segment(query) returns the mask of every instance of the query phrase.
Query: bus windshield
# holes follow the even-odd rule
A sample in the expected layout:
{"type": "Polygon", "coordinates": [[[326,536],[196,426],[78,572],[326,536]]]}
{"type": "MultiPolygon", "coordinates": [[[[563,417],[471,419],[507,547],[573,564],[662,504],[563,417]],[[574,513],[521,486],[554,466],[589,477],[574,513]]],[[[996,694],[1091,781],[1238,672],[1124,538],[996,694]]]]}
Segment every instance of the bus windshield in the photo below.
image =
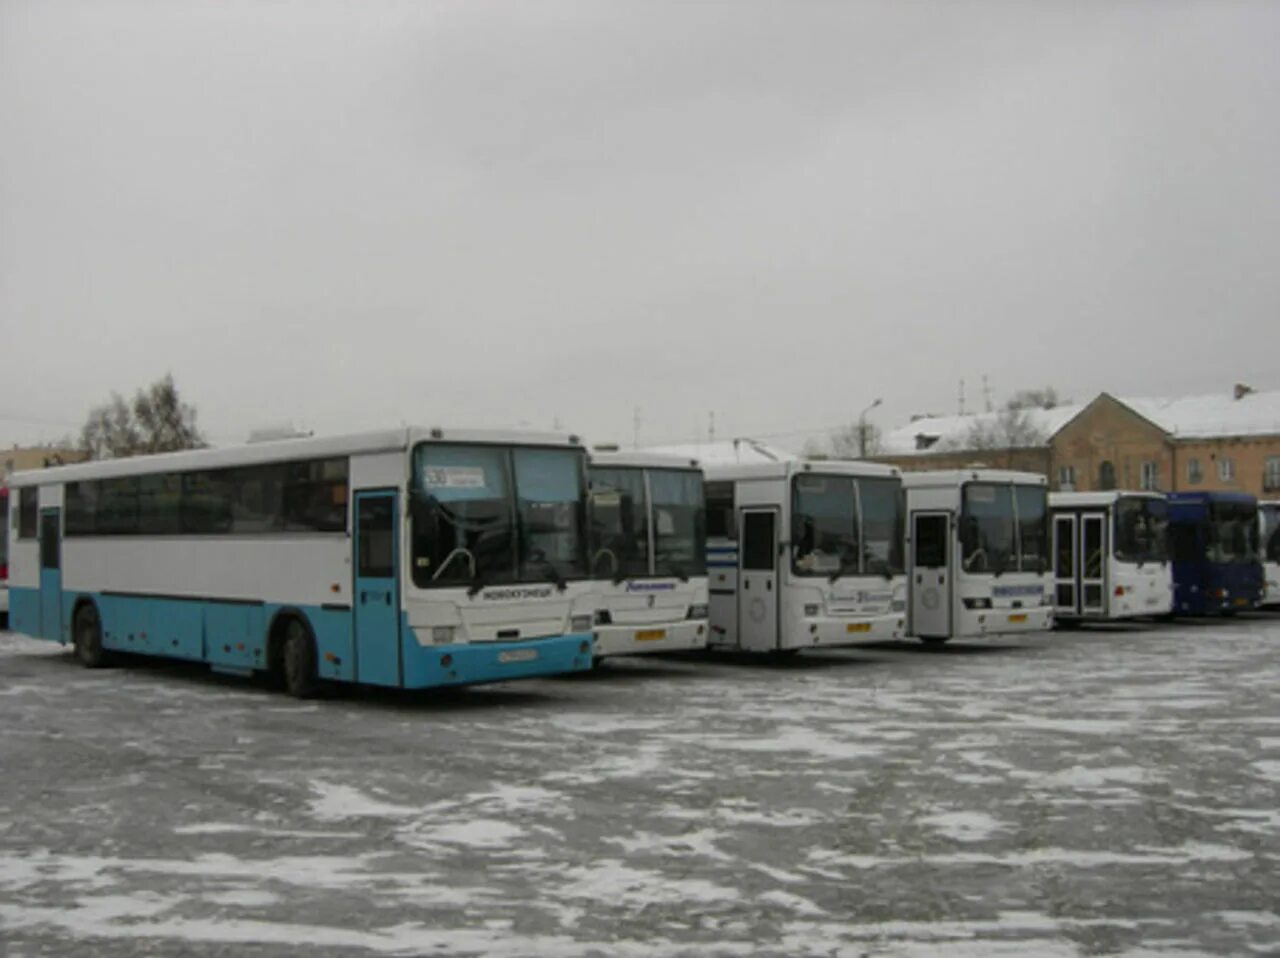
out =
{"type": "Polygon", "coordinates": [[[1257,562],[1259,558],[1258,547],[1259,532],[1256,506],[1244,503],[1230,502],[1212,502],[1209,509],[1209,514],[1206,558],[1211,562],[1224,563],[1242,563],[1257,562]]]}
{"type": "Polygon", "coordinates": [[[1259,506],[1261,533],[1261,548],[1267,562],[1280,562],[1280,504],[1269,503],[1259,506]]]}
{"type": "Polygon", "coordinates": [[[825,475],[801,475],[793,480],[792,509],[792,568],[797,575],[828,575],[861,574],[890,576],[903,571],[902,531],[903,511],[900,481],[896,479],[862,478],[825,475]]]}
{"type": "Polygon", "coordinates": [[[701,474],[690,470],[650,469],[648,473],[653,512],[654,558],[654,573],[659,576],[674,576],[706,575],[705,527],[706,521],[701,474]]]}
{"type": "Polygon", "coordinates": [[[1162,562],[1168,559],[1168,507],[1165,500],[1147,497],[1123,496],[1117,500],[1114,512],[1114,552],[1117,560],[1125,562],[1162,562]]]}
{"type": "Polygon", "coordinates": [[[968,572],[999,574],[1014,571],[1043,573],[1047,568],[1047,494],[1043,486],[975,482],[964,485],[960,532],[963,569],[968,572]]]}
{"type": "Polygon", "coordinates": [[[415,447],[410,488],[412,521],[412,566],[414,583],[421,587],[466,585],[475,589],[491,583],[556,582],[585,576],[584,524],[584,453],[575,449],[424,443],[415,447]]]}
{"type": "Polygon", "coordinates": [[[591,468],[591,576],[609,576],[617,579],[647,575],[650,567],[643,470],[635,468],[591,468]]]}

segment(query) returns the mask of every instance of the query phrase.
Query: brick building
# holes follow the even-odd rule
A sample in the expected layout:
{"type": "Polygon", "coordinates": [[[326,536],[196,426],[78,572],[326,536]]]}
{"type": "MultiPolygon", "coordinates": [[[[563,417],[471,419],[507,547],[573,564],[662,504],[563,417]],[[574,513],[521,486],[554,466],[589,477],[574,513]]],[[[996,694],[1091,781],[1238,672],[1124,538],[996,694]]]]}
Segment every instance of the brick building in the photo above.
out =
{"type": "Polygon", "coordinates": [[[83,452],[70,448],[58,446],[21,447],[15,445],[9,449],[0,451],[0,478],[15,472],[73,463],[83,461],[86,457],[83,452]]]}
{"type": "Polygon", "coordinates": [[[1086,491],[1114,488],[1153,489],[1164,491],[1223,490],[1246,492],[1264,498],[1280,498],[1280,391],[1260,392],[1238,385],[1233,392],[1171,399],[1121,399],[1104,392],[1088,403],[1024,411],[1014,424],[1007,413],[921,418],[884,436],[884,452],[875,459],[909,470],[958,468],[978,465],[1034,471],[1048,476],[1052,489],[1086,491]],[[1011,442],[998,443],[1004,430],[1011,442]]]}

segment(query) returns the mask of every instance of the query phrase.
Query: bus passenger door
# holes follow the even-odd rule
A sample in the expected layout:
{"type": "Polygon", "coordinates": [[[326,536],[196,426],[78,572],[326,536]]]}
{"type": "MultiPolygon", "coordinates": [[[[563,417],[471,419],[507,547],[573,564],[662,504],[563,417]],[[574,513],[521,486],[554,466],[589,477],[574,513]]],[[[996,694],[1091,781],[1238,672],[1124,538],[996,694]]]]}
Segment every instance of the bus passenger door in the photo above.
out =
{"type": "Polygon", "coordinates": [[[1105,559],[1107,554],[1105,532],[1105,515],[1099,514],[1081,515],[1080,553],[1081,573],[1080,583],[1081,595],[1080,602],[1082,613],[1104,614],[1106,606],[1105,559]]]}
{"type": "Polygon", "coordinates": [[[739,556],[738,648],[756,651],[770,651],[779,648],[778,609],[778,562],[777,509],[743,509],[741,513],[741,536],[739,556]]]}
{"type": "Polygon", "coordinates": [[[354,575],[353,600],[357,682],[397,687],[401,682],[400,620],[398,582],[398,523],[397,493],[393,491],[356,492],[355,506],[354,575]]]}
{"type": "Polygon", "coordinates": [[[40,635],[44,638],[57,641],[62,641],[61,532],[60,509],[41,509],[39,531],[40,578],[40,635]]]}
{"type": "Polygon", "coordinates": [[[952,634],[951,616],[953,587],[951,580],[950,559],[951,529],[949,513],[944,512],[913,512],[911,518],[912,536],[911,565],[909,581],[911,623],[910,634],[924,638],[946,638],[952,634]]]}
{"type": "Polygon", "coordinates": [[[1077,517],[1073,515],[1058,515],[1054,517],[1053,534],[1054,577],[1055,591],[1055,611],[1069,615],[1079,615],[1079,563],[1077,535],[1077,517]]]}

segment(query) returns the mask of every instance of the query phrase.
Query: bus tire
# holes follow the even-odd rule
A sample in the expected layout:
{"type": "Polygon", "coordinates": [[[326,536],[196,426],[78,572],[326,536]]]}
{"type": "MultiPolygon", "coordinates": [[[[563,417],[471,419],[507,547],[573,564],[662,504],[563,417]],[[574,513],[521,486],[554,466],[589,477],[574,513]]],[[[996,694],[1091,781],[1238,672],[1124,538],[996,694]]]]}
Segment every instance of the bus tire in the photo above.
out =
{"type": "Polygon", "coordinates": [[[101,627],[97,611],[92,603],[86,602],[77,609],[73,622],[73,646],[75,657],[84,667],[94,669],[103,667],[108,664],[109,657],[107,651],[103,648],[101,627]]]}
{"type": "Polygon", "coordinates": [[[319,689],[315,643],[305,625],[298,618],[290,618],[286,625],[281,660],[283,684],[286,692],[294,698],[303,699],[314,697],[319,689]]]}
{"type": "Polygon", "coordinates": [[[932,648],[940,648],[951,638],[947,636],[918,636],[919,641],[925,646],[932,648]]]}

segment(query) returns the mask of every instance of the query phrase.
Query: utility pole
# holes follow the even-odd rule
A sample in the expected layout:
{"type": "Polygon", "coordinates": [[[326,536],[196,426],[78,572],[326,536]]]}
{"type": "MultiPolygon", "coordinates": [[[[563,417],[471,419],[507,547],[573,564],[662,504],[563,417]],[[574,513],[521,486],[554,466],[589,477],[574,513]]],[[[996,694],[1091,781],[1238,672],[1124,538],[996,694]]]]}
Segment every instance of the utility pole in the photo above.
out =
{"type": "Polygon", "coordinates": [[[708,439],[709,444],[714,444],[715,440],[715,415],[714,410],[709,412],[708,439]]]}
{"type": "Polygon", "coordinates": [[[987,374],[982,375],[982,385],[985,407],[985,411],[990,414],[993,410],[990,391],[987,374]]]}
{"type": "Polygon", "coordinates": [[[641,408],[638,406],[634,408],[633,421],[633,448],[639,449],[639,435],[641,423],[641,408]]]}
{"type": "Polygon", "coordinates": [[[958,414],[963,417],[965,413],[965,381],[962,377],[959,382],[959,393],[958,414]]]}
{"type": "Polygon", "coordinates": [[[867,452],[867,429],[866,416],[872,410],[881,405],[883,399],[877,398],[859,414],[858,423],[859,458],[865,459],[867,452]]]}

